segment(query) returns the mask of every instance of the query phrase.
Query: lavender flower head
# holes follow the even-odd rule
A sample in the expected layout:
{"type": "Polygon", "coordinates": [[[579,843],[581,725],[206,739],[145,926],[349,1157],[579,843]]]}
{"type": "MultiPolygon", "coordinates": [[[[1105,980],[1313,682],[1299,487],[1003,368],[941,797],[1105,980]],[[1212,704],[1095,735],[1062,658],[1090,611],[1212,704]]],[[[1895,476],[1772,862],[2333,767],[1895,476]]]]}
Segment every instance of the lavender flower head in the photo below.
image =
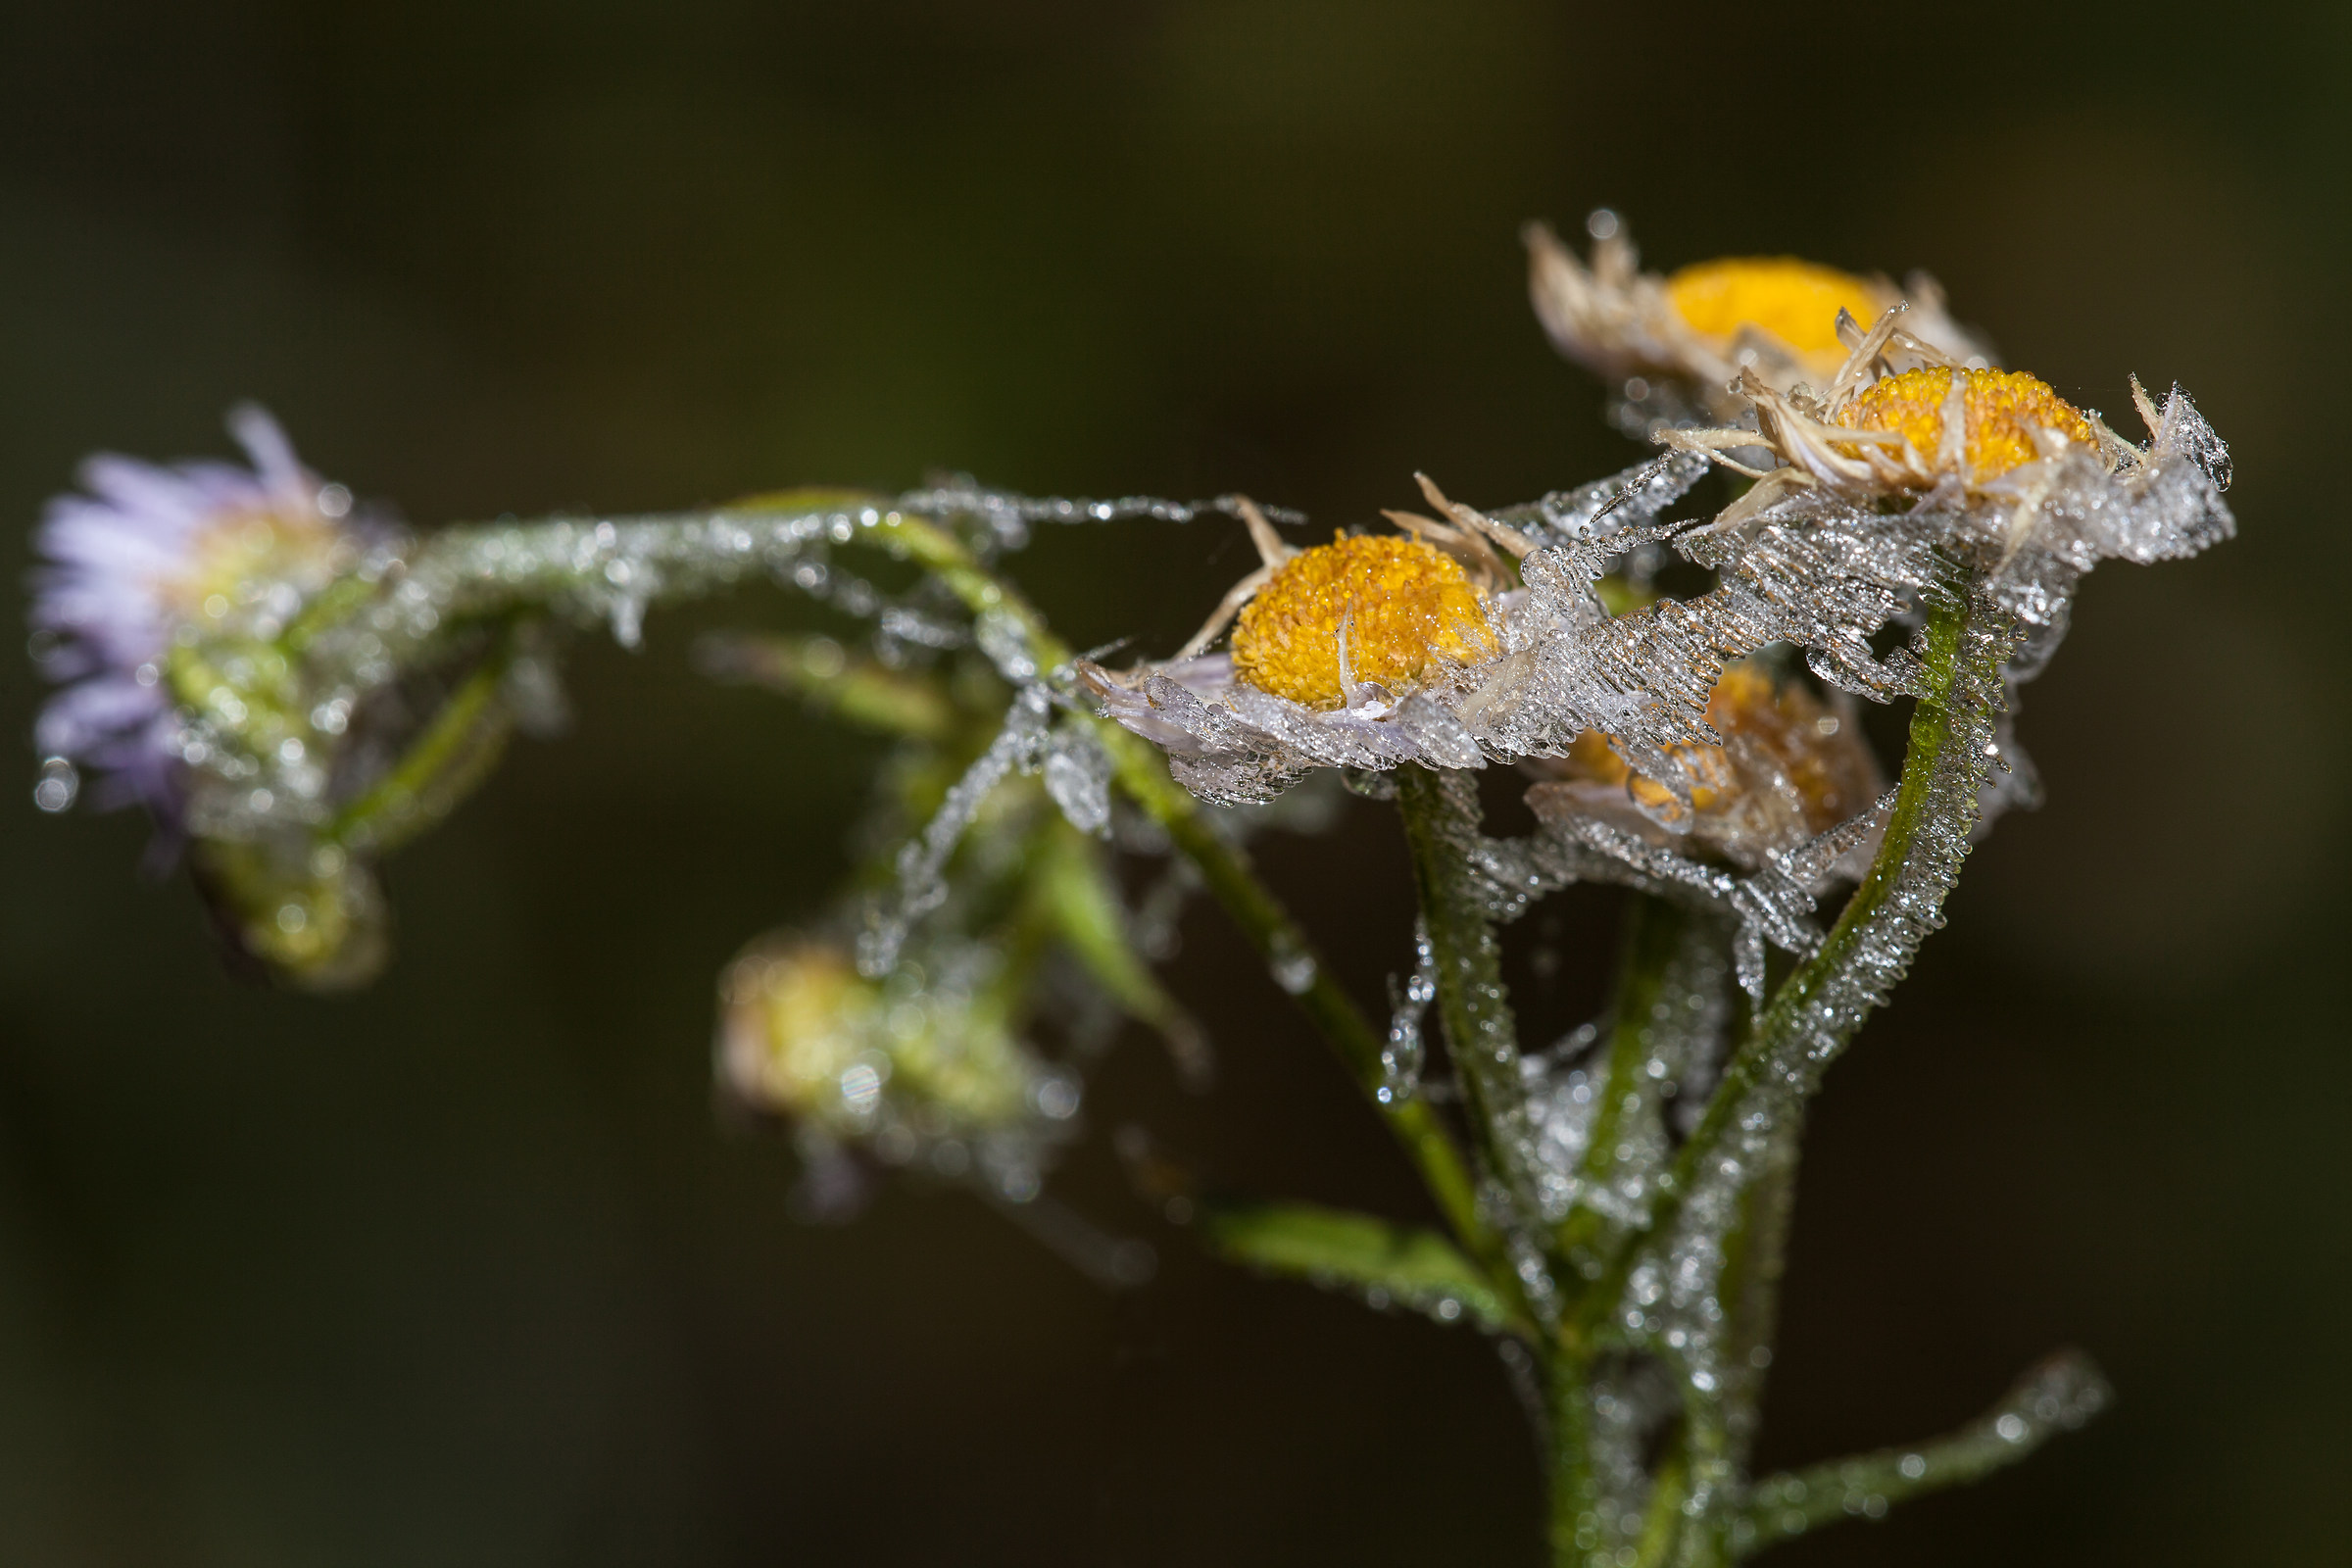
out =
{"type": "Polygon", "coordinates": [[[190,666],[194,650],[218,639],[269,643],[281,633],[307,601],[350,564],[359,532],[345,523],[352,495],[302,466],[275,420],[255,405],[232,410],[227,426],[251,459],[252,469],[221,462],[192,462],[167,467],[109,454],[90,459],[79,472],[84,492],[52,500],[36,537],[43,564],[34,574],[31,618],[39,666],[60,687],[36,720],[34,740],[45,760],[34,800],[53,812],[71,807],[79,786],[75,763],[101,771],[100,804],[143,803],[168,828],[177,824],[183,801],[178,774],[188,746],[180,706],[202,673],[190,666]]]}

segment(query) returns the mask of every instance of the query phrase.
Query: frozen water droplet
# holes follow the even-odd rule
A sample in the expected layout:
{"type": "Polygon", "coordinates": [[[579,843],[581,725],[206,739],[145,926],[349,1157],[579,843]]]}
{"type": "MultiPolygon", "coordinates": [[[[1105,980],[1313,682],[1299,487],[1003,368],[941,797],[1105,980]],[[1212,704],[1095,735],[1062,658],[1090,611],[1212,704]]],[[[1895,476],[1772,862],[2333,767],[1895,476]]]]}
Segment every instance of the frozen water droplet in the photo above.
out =
{"type": "Polygon", "coordinates": [[[982,613],[975,622],[974,637],[980,649],[1006,679],[1018,683],[1025,683],[1036,678],[1039,667],[1031,652],[1027,632],[1017,617],[1001,610],[992,610],[982,613]]]}
{"type": "Polygon", "coordinates": [[[1763,1001],[1766,976],[1766,941],[1762,927],[1753,923],[1741,925],[1735,942],[1735,964],[1739,985],[1759,1005],[1763,1001]]]}
{"type": "Polygon", "coordinates": [[[1312,954],[1294,948],[1277,951],[1270,959],[1269,971],[1277,984],[1287,993],[1294,996],[1302,995],[1314,986],[1318,975],[1318,965],[1312,954]]]}
{"type": "Polygon", "coordinates": [[[1066,1120],[1077,1113],[1081,1100],[1081,1092],[1075,1077],[1063,1074],[1052,1074],[1041,1078],[1035,1090],[1035,1101],[1040,1113],[1053,1120],[1066,1120]]]}
{"type": "Polygon", "coordinates": [[[1393,976],[1389,982],[1393,1012],[1387,1041],[1380,1057],[1382,1077],[1374,1093],[1382,1104],[1401,1103],[1415,1097],[1427,1055],[1423,1028],[1426,1011],[1436,993],[1436,961],[1425,924],[1417,919],[1415,933],[1416,966],[1410,978],[1400,986],[1393,976]]]}
{"type": "Polygon", "coordinates": [[[1108,831],[1110,813],[1108,786],[1113,762],[1088,728],[1065,723],[1054,735],[1042,769],[1047,790],[1070,823],[1084,833],[1101,836],[1108,831]]]}
{"type": "Polygon", "coordinates": [[[36,808],[52,814],[67,810],[77,797],[80,783],[78,772],[70,760],[62,757],[52,757],[43,760],[32,794],[36,808]]]}
{"type": "Polygon", "coordinates": [[[897,862],[898,884],[893,893],[877,901],[858,944],[858,968],[869,977],[878,977],[894,967],[912,921],[940,905],[948,897],[944,874],[950,858],[991,791],[1012,771],[1035,766],[1044,742],[1050,699],[1043,688],[1031,686],[1017,694],[998,736],[949,792],[923,833],[901,849],[897,862]]]}
{"type": "Polygon", "coordinates": [[[1007,1200],[1016,1203],[1026,1203],[1035,1200],[1042,1190],[1042,1179],[1033,1168],[1021,1167],[1002,1172],[998,1179],[998,1190],[1007,1200]]]}
{"type": "Polygon", "coordinates": [[[642,596],[628,593],[615,595],[611,604],[610,620],[612,636],[622,647],[633,650],[641,647],[643,621],[647,606],[642,596]]]}
{"type": "Polygon", "coordinates": [[[881,1075],[872,1063],[858,1062],[842,1071],[839,1080],[840,1091],[844,1100],[854,1111],[863,1112],[871,1109],[878,1100],[882,1085],[881,1075]]]}

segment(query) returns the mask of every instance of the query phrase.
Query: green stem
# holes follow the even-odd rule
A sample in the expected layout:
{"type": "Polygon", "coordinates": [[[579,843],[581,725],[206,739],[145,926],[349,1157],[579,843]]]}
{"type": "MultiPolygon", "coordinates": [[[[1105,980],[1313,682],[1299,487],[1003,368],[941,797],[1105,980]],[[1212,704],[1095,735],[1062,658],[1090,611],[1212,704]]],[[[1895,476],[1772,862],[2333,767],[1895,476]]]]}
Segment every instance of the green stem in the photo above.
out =
{"type": "Polygon", "coordinates": [[[1640,1537],[1636,1544],[1636,1568],[1664,1568],[1682,1536],[1683,1506],[1689,1494],[1689,1464],[1679,1439],[1659,1461],[1640,1537]]]}
{"type": "Polygon", "coordinates": [[[1887,1448],[1767,1478],[1756,1485],[1735,1534],[1741,1554],[1844,1518],[1881,1518],[1896,1501],[1970,1482],[2027,1457],[2052,1437],[2081,1426],[2106,1404],[2110,1391],[2095,1367],[2077,1352],[2061,1352],[2027,1373],[1994,1407],[1956,1434],[1908,1447],[1887,1448]]]}
{"type": "Polygon", "coordinates": [[[1200,1027],[1169,993],[1130,941],[1112,873],[1101,846],[1054,812],[1048,817],[1034,844],[1035,865],[1030,895],[1069,953],[1126,1013],[1159,1033],[1182,1079],[1192,1088],[1205,1088],[1212,1074],[1208,1049],[1200,1027]]]}
{"type": "Polygon", "coordinates": [[[1592,1457],[1592,1361],[1586,1354],[1562,1350],[1551,1355],[1546,1364],[1550,1421],[1548,1537],[1554,1568],[1615,1563],[1611,1546],[1615,1532],[1604,1518],[1592,1457]]]}
{"type": "MultiPolygon", "coordinates": [[[[1519,1203],[1529,1202],[1535,1186],[1528,1165],[1533,1139],[1528,1128],[1515,1020],[1500,973],[1499,946],[1467,852],[1481,825],[1473,778],[1462,772],[1443,773],[1410,764],[1397,770],[1397,798],[1413,867],[1422,919],[1435,963],[1438,1009],[1450,1057],[1457,1071],[1474,1145],[1487,1166],[1519,1203]]],[[[1527,1301],[1527,1284],[1507,1254],[1485,1259],[1497,1269],[1497,1286],[1517,1300],[1527,1301]]]]}
{"type": "Polygon", "coordinates": [[[323,831],[323,839],[375,853],[388,849],[420,825],[431,812],[433,799],[460,794],[494,757],[497,737],[487,727],[500,721],[492,707],[513,656],[513,634],[510,629],[461,682],[388,774],[336,814],[323,831]]]}
{"type": "MultiPolygon", "coordinates": [[[[1616,1151],[1627,1116],[1641,1108],[1645,1096],[1656,1094],[1660,1086],[1644,1083],[1640,1076],[1650,1055],[1657,1009],[1669,971],[1697,918],[1689,911],[1650,895],[1633,895],[1622,965],[1611,1012],[1609,1052],[1600,1104],[1595,1108],[1579,1179],[1590,1189],[1608,1184],[1618,1163],[1616,1151]]],[[[1558,1230],[1558,1250],[1573,1265],[1590,1257],[1614,1223],[1589,1203],[1581,1203],[1558,1230]]]]}

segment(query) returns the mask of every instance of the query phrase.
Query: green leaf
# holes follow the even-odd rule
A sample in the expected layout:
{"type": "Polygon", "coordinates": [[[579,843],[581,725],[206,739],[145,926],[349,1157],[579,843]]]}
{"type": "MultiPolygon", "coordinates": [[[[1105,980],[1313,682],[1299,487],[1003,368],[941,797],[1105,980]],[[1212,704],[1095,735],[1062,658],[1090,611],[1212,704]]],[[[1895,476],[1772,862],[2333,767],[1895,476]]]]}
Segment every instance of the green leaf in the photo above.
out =
{"type": "Polygon", "coordinates": [[[805,698],[843,720],[872,730],[940,744],[954,737],[957,718],[954,703],[936,680],[924,675],[889,669],[872,659],[846,656],[837,642],[821,636],[785,636],[752,633],[712,633],[697,643],[696,659],[704,673],[714,678],[747,683],[805,698]]]}
{"type": "Polygon", "coordinates": [[[1374,1303],[1403,1305],[1443,1323],[1471,1323],[1494,1332],[1511,1328],[1500,1298],[1468,1258],[1437,1233],[1361,1214],[1307,1204],[1217,1204],[1204,1209],[1199,1225],[1211,1250],[1222,1257],[1270,1273],[1362,1296],[1374,1303]]]}

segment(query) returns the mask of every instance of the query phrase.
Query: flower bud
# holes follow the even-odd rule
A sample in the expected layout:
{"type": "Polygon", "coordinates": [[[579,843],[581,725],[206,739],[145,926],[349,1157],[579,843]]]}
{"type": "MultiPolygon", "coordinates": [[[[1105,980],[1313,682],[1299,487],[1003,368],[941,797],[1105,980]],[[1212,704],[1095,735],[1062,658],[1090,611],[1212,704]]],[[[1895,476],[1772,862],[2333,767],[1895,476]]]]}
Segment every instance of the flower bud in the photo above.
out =
{"type": "Polygon", "coordinates": [[[281,835],[255,842],[198,840],[189,856],[195,879],[225,940],[236,952],[298,989],[324,993],[352,989],[375,978],[389,956],[387,909],[370,867],[333,844],[315,844],[305,836],[281,835]]]}
{"type": "Polygon", "coordinates": [[[980,950],[934,949],[910,955],[883,981],[865,980],[843,945],[789,935],[760,944],[734,962],[722,978],[716,1067],[725,1088],[746,1104],[782,1115],[898,1164],[919,1159],[944,1176],[976,1172],[1004,1196],[1020,1201],[1036,1195],[1045,1152],[1070,1126],[1080,1103],[1077,1078],[1042,1060],[1012,1033],[989,956],[980,950]]]}

